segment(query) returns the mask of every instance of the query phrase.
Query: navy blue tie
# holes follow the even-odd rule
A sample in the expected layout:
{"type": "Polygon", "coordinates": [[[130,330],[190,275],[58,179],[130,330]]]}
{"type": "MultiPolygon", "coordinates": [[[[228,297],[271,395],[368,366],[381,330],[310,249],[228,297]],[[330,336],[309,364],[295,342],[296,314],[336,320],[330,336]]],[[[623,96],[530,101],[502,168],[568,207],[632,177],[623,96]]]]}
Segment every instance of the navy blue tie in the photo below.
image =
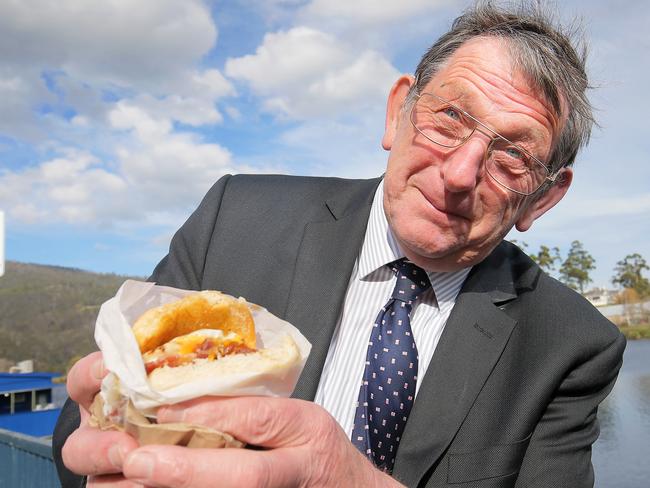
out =
{"type": "Polygon", "coordinates": [[[351,441],[354,445],[381,469],[389,473],[393,470],[397,449],[415,398],[418,366],[418,351],[411,331],[410,318],[413,302],[431,286],[425,271],[404,259],[389,264],[398,277],[390,299],[380,312],[372,329],[368,347],[363,379],[360,389],[351,441]]]}

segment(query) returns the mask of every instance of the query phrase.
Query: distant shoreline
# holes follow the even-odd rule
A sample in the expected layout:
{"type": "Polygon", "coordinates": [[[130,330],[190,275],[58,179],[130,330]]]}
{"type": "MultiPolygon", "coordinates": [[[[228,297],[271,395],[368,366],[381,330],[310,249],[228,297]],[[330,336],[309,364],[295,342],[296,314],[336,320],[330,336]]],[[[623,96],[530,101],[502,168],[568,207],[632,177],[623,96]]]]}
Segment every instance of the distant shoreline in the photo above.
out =
{"type": "Polygon", "coordinates": [[[619,328],[626,338],[630,340],[650,339],[650,324],[642,324],[644,325],[628,326],[620,326],[619,328]]]}

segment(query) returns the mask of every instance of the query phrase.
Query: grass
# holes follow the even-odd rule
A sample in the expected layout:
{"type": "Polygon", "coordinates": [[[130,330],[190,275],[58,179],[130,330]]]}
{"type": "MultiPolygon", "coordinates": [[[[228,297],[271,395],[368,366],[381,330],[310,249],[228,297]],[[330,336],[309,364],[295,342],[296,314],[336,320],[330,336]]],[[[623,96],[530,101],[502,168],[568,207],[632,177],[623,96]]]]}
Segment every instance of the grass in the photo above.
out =
{"type": "Polygon", "coordinates": [[[650,339],[650,323],[631,326],[621,326],[619,327],[621,331],[625,336],[628,340],[645,339],[650,339]]]}

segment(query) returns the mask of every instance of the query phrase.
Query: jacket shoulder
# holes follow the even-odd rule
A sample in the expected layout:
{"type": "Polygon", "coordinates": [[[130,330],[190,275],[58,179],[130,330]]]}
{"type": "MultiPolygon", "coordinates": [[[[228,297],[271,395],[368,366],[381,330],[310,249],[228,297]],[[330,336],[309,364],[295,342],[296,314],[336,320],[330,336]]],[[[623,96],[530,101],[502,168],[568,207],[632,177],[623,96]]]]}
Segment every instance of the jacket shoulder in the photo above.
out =
{"type": "Polygon", "coordinates": [[[549,275],[536,264],[533,260],[514,244],[503,242],[501,251],[510,263],[513,280],[518,296],[527,312],[524,316],[529,317],[537,322],[542,322],[551,327],[560,327],[566,339],[574,338],[583,340],[587,337],[595,344],[605,345],[620,340],[622,335],[619,329],[585,298],[579,293],[549,275]]]}
{"type": "Polygon", "coordinates": [[[320,219],[332,214],[332,208],[328,208],[329,204],[344,213],[347,208],[370,202],[380,179],[349,179],[329,177],[313,177],[282,175],[235,175],[230,178],[224,190],[221,205],[222,212],[235,211],[239,215],[273,215],[274,220],[282,219],[282,216],[299,215],[307,219],[320,219]]]}
{"type": "Polygon", "coordinates": [[[230,177],[228,181],[228,191],[251,192],[262,195],[269,195],[281,198],[284,193],[289,192],[294,195],[318,195],[325,198],[343,192],[360,190],[377,186],[380,178],[368,179],[348,179],[344,178],[285,175],[278,174],[257,175],[238,174],[230,177]]]}

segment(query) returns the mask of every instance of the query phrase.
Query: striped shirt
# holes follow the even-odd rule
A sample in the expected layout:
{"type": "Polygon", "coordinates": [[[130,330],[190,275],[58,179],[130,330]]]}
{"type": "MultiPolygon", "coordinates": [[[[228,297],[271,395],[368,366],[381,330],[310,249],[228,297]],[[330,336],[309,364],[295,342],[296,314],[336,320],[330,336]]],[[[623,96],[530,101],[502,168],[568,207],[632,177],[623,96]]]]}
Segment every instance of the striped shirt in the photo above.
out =
{"type": "MultiPolygon", "coordinates": [[[[396,277],[386,264],[405,256],[388,225],[383,206],[383,180],[376,191],[372,205],[363,245],[352,272],[341,314],[330,345],[314,401],[327,410],[339,423],[349,437],[352,431],[357,400],[362,379],[368,343],[374,322],[382,306],[386,304],[394,288],[396,277]]],[[[414,305],[411,317],[411,325],[419,355],[417,393],[460,289],[471,267],[454,272],[428,272],[432,287],[424,293],[414,305]]]]}

